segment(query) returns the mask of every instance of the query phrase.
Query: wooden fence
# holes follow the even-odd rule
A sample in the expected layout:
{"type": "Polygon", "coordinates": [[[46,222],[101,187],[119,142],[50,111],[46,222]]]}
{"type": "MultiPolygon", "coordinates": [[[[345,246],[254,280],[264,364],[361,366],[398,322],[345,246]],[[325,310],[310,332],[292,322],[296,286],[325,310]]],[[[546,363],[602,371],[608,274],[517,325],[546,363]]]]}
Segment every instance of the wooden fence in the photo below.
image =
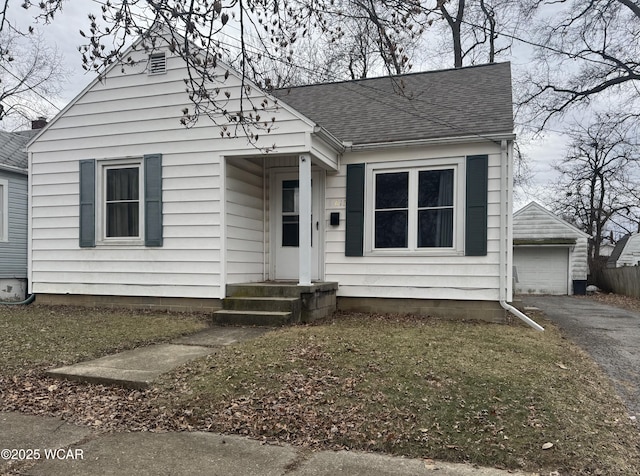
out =
{"type": "Polygon", "coordinates": [[[597,274],[596,282],[597,286],[604,290],[633,297],[640,298],[640,266],[627,266],[618,268],[602,268],[597,274]]]}

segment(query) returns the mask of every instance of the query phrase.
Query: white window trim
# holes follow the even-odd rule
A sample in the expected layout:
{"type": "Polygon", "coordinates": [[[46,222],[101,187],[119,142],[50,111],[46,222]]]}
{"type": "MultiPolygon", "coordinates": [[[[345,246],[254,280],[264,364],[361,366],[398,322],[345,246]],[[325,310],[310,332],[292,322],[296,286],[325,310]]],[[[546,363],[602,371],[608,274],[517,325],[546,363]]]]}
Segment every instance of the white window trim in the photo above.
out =
{"type": "Polygon", "coordinates": [[[367,164],[365,190],[365,214],[364,218],[365,240],[364,256],[464,256],[465,197],[466,193],[464,176],[466,176],[466,163],[464,157],[455,157],[453,158],[431,159],[367,164]],[[380,173],[389,173],[416,170],[413,180],[411,172],[409,179],[409,204],[416,203],[415,207],[409,207],[410,215],[413,210],[417,210],[417,172],[425,170],[441,170],[445,169],[454,169],[454,199],[453,204],[454,216],[453,247],[441,248],[417,248],[417,222],[415,218],[410,217],[408,225],[409,241],[409,248],[390,248],[378,249],[374,248],[375,226],[375,174],[380,173]],[[411,247],[412,243],[416,246],[411,247]]]}
{"type": "Polygon", "coordinates": [[[144,188],[144,170],[143,157],[135,158],[97,161],[96,186],[97,201],[96,212],[96,245],[104,246],[107,245],[123,245],[144,247],[145,243],[144,234],[144,199],[145,195],[144,188]],[[110,169],[117,169],[137,166],[139,170],[139,236],[135,237],[106,237],[106,171],[110,169]]]}
{"type": "Polygon", "coordinates": [[[0,242],[7,242],[9,237],[9,219],[8,194],[9,184],[8,180],[4,179],[0,179],[0,207],[2,207],[0,210],[1,214],[0,219],[0,242]]]}

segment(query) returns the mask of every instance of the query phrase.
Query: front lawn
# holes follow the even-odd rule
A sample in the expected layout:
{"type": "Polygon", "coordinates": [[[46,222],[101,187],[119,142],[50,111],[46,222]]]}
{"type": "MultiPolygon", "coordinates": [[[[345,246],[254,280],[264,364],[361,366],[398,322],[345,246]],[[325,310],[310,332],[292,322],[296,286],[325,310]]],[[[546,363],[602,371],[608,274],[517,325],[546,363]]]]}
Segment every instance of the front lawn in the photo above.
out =
{"type": "Polygon", "coordinates": [[[206,323],[201,316],[171,314],[164,312],[140,311],[62,306],[0,306],[0,376],[11,376],[24,371],[33,369],[73,363],[105,355],[120,350],[133,348],[139,345],[163,341],[206,328],[206,323]]]}
{"type": "Polygon", "coordinates": [[[332,320],[318,325],[285,329],[248,343],[223,350],[167,377],[158,393],[171,396],[162,402],[173,414],[186,415],[190,427],[242,434],[320,448],[345,448],[472,463],[512,469],[559,471],[563,474],[637,474],[640,467],[639,434],[606,378],[585,354],[562,338],[551,322],[544,321],[547,331],[541,334],[526,327],[428,320],[408,317],[341,314],[332,320]]]}
{"type": "Polygon", "coordinates": [[[346,448],[452,461],[466,461],[481,465],[567,475],[584,474],[640,474],[640,435],[606,377],[583,352],[563,338],[550,322],[535,316],[547,329],[543,334],[522,326],[442,321],[415,317],[341,314],[315,325],[278,329],[252,341],[218,349],[215,354],[186,365],[165,376],[156,387],[141,391],[55,380],[44,376],[46,367],[75,362],[146,343],[161,341],[205,327],[201,316],[77,308],[33,306],[0,309],[0,411],[16,411],[53,416],[106,431],[165,430],[197,430],[235,433],[272,441],[282,441],[313,448],[346,448]]]}

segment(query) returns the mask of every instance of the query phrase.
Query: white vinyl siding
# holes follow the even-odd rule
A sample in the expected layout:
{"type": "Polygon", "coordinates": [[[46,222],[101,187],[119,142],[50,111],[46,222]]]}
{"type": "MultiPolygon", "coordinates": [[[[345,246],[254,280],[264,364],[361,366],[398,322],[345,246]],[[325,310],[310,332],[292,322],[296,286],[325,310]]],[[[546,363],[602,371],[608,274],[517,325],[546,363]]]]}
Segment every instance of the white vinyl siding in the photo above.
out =
{"type": "MultiPolygon", "coordinates": [[[[336,227],[326,223],[325,280],[339,282],[338,296],[347,297],[411,298],[426,299],[499,300],[500,183],[500,146],[484,143],[473,144],[400,149],[351,153],[344,153],[340,173],[327,175],[326,200],[326,213],[327,221],[331,212],[340,212],[340,224],[336,227]],[[396,253],[378,251],[367,253],[361,257],[345,257],[345,250],[346,164],[351,163],[366,163],[369,169],[401,163],[406,167],[412,163],[417,167],[450,168],[443,164],[458,164],[456,187],[459,202],[464,204],[464,157],[477,154],[489,154],[488,183],[488,239],[486,256],[466,256],[451,250],[434,250],[396,253]]],[[[371,234],[371,213],[365,213],[365,234],[371,234]]],[[[365,190],[368,210],[373,210],[372,194],[365,190]]],[[[455,221],[461,220],[464,224],[464,212],[461,206],[455,221]]]]}
{"type": "Polygon", "coordinates": [[[226,165],[227,186],[226,195],[226,218],[227,240],[226,255],[227,283],[257,282],[264,279],[266,239],[265,235],[264,210],[263,167],[244,159],[229,159],[226,165]]]}
{"type": "MultiPolygon", "coordinates": [[[[167,74],[146,75],[146,61],[122,74],[119,67],[111,69],[105,81],[93,83],[55,119],[31,147],[32,211],[32,257],[31,286],[34,293],[53,293],[213,298],[224,297],[225,269],[221,254],[223,247],[223,169],[221,161],[225,155],[257,156],[261,153],[241,135],[235,139],[220,139],[220,130],[204,117],[192,128],[187,129],[180,124],[183,108],[191,106],[184,91],[184,72],[182,60],[167,54],[167,74]],[[95,248],[79,248],[79,185],[78,164],[80,160],[94,159],[98,162],[126,157],[141,157],[150,153],[162,153],[163,246],[155,248],[103,244],[95,248]]],[[[306,148],[311,126],[281,106],[278,110],[268,114],[276,118],[276,127],[258,146],[267,146],[277,143],[282,153],[296,153],[306,148]]],[[[252,238],[244,243],[232,236],[228,258],[231,274],[235,272],[232,264],[248,260],[251,267],[237,274],[257,275],[258,242],[262,248],[262,232],[257,220],[248,218],[239,227],[254,227],[252,238]],[[250,246],[250,259],[243,255],[242,245],[250,246]]],[[[257,200],[257,184],[252,184],[250,192],[237,180],[226,195],[232,200],[234,190],[246,199],[257,200]]],[[[238,79],[231,75],[222,88],[228,87],[231,93],[230,110],[237,106],[238,79]]],[[[254,202],[247,211],[253,214],[262,207],[254,202]]],[[[257,175],[252,171],[245,176],[250,182],[257,175]]],[[[226,71],[220,69],[220,79],[226,71]]],[[[256,95],[259,104],[263,98],[256,95]]]]}

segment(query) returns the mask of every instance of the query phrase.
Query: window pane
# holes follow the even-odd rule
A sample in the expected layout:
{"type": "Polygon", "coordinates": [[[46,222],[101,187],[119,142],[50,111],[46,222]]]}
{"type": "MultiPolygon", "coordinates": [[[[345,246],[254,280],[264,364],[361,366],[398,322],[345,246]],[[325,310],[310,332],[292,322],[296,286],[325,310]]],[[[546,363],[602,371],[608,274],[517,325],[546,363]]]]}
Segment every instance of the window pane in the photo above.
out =
{"type": "Polygon", "coordinates": [[[408,172],[401,172],[397,173],[376,174],[376,186],[375,209],[402,208],[407,208],[408,204],[408,184],[409,176],[408,172]]]}
{"type": "Polygon", "coordinates": [[[108,203],[106,209],[107,216],[106,219],[106,237],[134,237],[139,236],[139,204],[136,202],[127,202],[125,203],[108,203]]]}
{"type": "Polygon", "coordinates": [[[436,210],[422,210],[418,212],[418,247],[453,247],[453,209],[438,209],[436,210]]]}
{"type": "Polygon", "coordinates": [[[299,180],[287,180],[282,182],[282,213],[298,213],[299,209],[299,180]]]}
{"type": "Polygon", "coordinates": [[[289,216],[283,216],[282,229],[282,247],[299,247],[299,215],[291,215],[289,216]]]}
{"type": "Polygon", "coordinates": [[[107,169],[107,192],[106,197],[107,201],[138,200],[139,194],[139,168],[107,169]]]}
{"type": "Polygon", "coordinates": [[[408,211],[403,210],[399,211],[379,211],[375,213],[375,248],[406,248],[408,235],[407,227],[408,219],[408,211]]]}
{"type": "Polygon", "coordinates": [[[428,207],[453,206],[453,170],[435,170],[431,171],[419,171],[418,207],[428,207]]]}

